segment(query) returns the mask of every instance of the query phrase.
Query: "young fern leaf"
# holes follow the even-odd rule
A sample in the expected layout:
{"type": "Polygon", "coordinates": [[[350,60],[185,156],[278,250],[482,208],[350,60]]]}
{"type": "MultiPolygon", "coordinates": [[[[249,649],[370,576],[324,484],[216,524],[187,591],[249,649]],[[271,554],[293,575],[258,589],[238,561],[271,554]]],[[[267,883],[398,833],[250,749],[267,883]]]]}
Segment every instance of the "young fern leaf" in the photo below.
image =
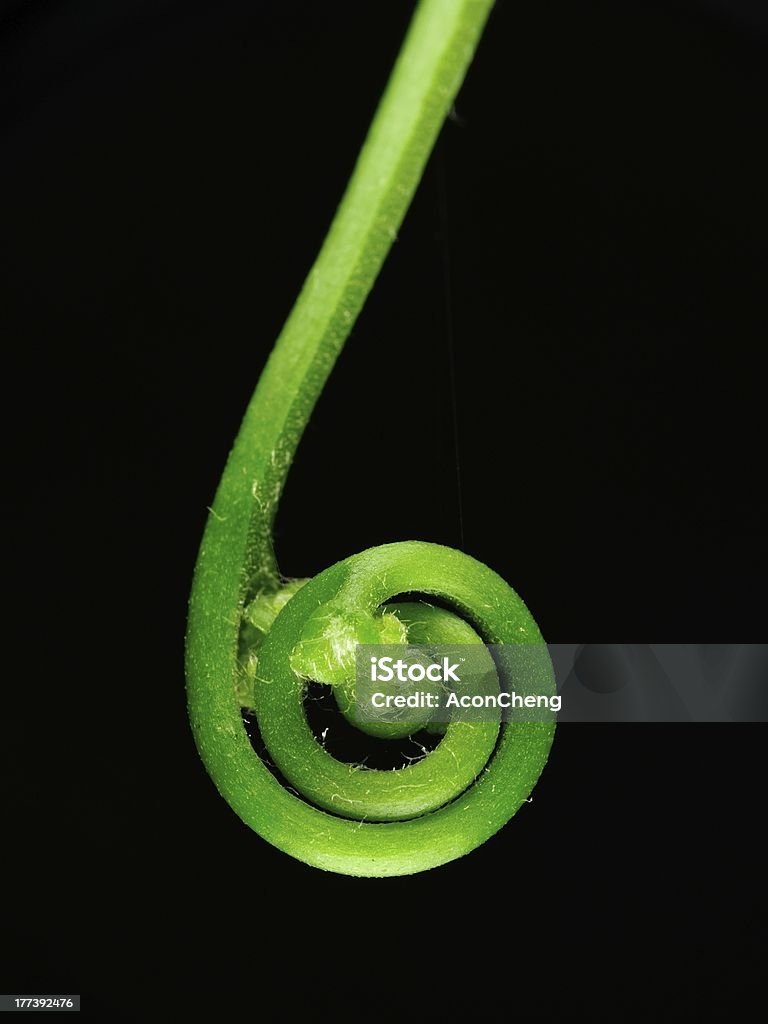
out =
{"type": "MultiPolygon", "coordinates": [[[[389,544],[346,558],[309,581],[282,581],[272,549],[272,528],[284,482],[312,410],[398,231],[440,129],[464,77],[492,5],[492,0],[421,0],[346,191],[321,250],[261,376],[224,471],[205,530],[191,593],[187,641],[187,687],[190,718],[199,753],[221,794],[248,825],[280,850],[319,868],[360,876],[392,876],[426,870],[472,851],[505,824],[527,798],[546,761],[555,729],[551,722],[450,724],[438,746],[419,762],[394,772],[358,768],[335,760],[313,736],[303,709],[307,678],[334,685],[341,711],[355,722],[348,696],[356,643],[410,642],[425,643],[543,643],[538,628],[518,595],[490,569],[461,552],[424,542],[389,544]],[[241,704],[254,709],[269,756],[300,797],[283,786],[252,749],[242,721],[241,704]],[[434,594],[454,612],[426,605],[384,605],[404,592],[434,594]]],[[[546,658],[539,691],[552,689],[551,666],[546,658]]],[[[377,734],[397,735],[398,725],[377,734]]]]}

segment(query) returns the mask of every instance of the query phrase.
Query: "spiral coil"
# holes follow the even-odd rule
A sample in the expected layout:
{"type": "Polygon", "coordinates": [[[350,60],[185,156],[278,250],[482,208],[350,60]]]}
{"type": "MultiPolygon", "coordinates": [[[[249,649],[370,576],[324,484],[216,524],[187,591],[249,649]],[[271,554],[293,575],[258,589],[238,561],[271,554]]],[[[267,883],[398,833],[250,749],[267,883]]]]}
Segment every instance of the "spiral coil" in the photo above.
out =
{"type": "MultiPolygon", "coordinates": [[[[254,709],[268,754],[294,792],[287,789],[252,751],[242,729],[209,735],[210,717],[198,722],[198,743],[227,743],[214,778],[222,793],[241,817],[266,839],[292,856],[317,867],[353,875],[386,876],[425,870],[464,855],[488,839],[512,817],[531,792],[547,759],[555,728],[550,722],[452,722],[436,748],[415,764],[393,771],[370,769],[336,760],[314,737],[303,705],[309,676],[332,675],[337,686],[348,676],[356,642],[375,642],[382,636],[381,611],[389,615],[398,605],[385,604],[400,594],[417,592],[436,597],[463,615],[425,605],[421,614],[404,617],[421,620],[415,636],[410,625],[408,639],[436,643],[477,642],[519,644],[542,643],[540,632],[523,602],[501,578],[479,562],[456,550],[424,542],[404,542],[373,548],[337,563],[297,589],[275,617],[258,649],[254,709]]],[[[552,690],[551,662],[541,660],[543,677],[536,683],[543,693],[552,690]]]]}
{"type": "MultiPolygon", "coordinates": [[[[468,853],[504,825],[528,796],[546,761],[554,733],[553,722],[451,722],[434,750],[416,764],[386,772],[336,760],[313,736],[303,703],[308,682],[312,679],[332,685],[341,714],[372,736],[397,734],[391,725],[377,729],[355,721],[352,658],[356,644],[390,642],[542,644],[538,628],[518,595],[490,569],[457,550],[415,541],[376,547],[341,561],[306,583],[282,581],[272,549],[272,528],[286,476],[312,410],[397,233],[437,135],[467,70],[493,0],[421,0],[354,172],[321,251],[262,374],[219,485],[200,550],[190,602],[187,642],[187,691],[191,725],[202,760],[223,796],[246,823],[273,845],[310,865],[354,875],[399,875],[425,870],[468,853]],[[253,709],[269,756],[281,777],[257,756],[242,725],[241,705],[253,709]],[[395,600],[409,593],[436,597],[443,607],[395,600]]],[[[552,688],[551,663],[538,661],[542,693],[552,688]]]]}

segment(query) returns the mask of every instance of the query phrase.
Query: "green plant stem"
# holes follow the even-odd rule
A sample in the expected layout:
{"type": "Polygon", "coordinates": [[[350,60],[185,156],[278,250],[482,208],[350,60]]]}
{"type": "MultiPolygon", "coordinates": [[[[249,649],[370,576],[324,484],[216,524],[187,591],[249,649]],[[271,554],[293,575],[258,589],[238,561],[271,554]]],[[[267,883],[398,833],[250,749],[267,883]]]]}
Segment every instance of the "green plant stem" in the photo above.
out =
{"type": "MultiPolygon", "coordinates": [[[[201,756],[219,790],[247,823],[278,847],[316,866],[356,874],[396,874],[425,869],[468,851],[503,824],[527,795],[547,757],[552,731],[550,725],[518,732],[506,728],[490,764],[507,771],[507,796],[490,800],[490,785],[471,784],[492,745],[464,731],[464,740],[446,737],[446,752],[454,739],[470,758],[456,789],[445,789],[438,751],[421,775],[431,779],[426,804],[405,800],[405,814],[423,814],[412,820],[377,824],[348,821],[305,803],[280,786],[251,748],[243,727],[236,692],[241,674],[238,658],[244,604],[250,597],[277,592],[281,582],[272,546],[272,529],[279,499],[295,452],[315,404],[397,234],[441,126],[466,73],[492,4],[491,0],[421,0],[346,191],[321,250],[261,376],[228,461],[205,530],[191,593],[187,643],[188,700],[192,727],[201,756]],[[431,814],[423,812],[462,793],[461,800],[431,814]]],[[[322,627],[330,607],[349,625],[350,643],[383,627],[381,603],[407,590],[439,594],[482,626],[479,638],[493,642],[541,641],[539,632],[518,596],[489,570],[460,553],[428,544],[381,547],[338,563],[298,590],[275,619],[258,654],[258,672],[278,684],[257,689],[254,698],[261,728],[287,765],[293,740],[312,746],[302,723],[302,691],[295,661],[303,630],[322,627]],[[391,594],[359,587],[361,579],[385,564],[403,585],[391,594]],[[505,612],[487,621],[477,610],[488,602],[483,587],[491,587],[505,612]]],[[[321,806],[338,806],[337,780],[311,794],[321,806]]],[[[374,806],[381,821],[393,816],[385,795],[374,806]]],[[[406,780],[419,774],[406,769],[396,774],[406,780]]]]}
{"type": "MultiPolygon", "coordinates": [[[[212,592],[217,592],[219,607],[238,608],[243,600],[243,568],[254,589],[279,580],[272,546],[272,530],[279,499],[297,447],[318,398],[398,232],[441,127],[466,74],[493,0],[427,0],[419,4],[349,183],[323,245],[261,375],[218,488],[197,566],[191,609],[191,624],[213,603],[212,592]]],[[[222,642],[231,648],[231,628],[222,642]]]]}

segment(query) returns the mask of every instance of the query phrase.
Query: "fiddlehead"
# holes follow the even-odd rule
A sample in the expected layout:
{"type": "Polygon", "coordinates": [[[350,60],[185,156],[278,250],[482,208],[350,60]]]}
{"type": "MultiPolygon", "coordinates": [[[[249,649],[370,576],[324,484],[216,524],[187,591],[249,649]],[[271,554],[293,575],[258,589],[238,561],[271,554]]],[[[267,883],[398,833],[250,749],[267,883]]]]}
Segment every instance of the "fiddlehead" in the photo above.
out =
{"type": "MultiPolygon", "coordinates": [[[[451,723],[436,749],[415,765],[390,773],[337,762],[313,737],[304,712],[304,691],[308,678],[333,685],[341,711],[354,723],[354,702],[349,695],[352,663],[356,643],[430,642],[435,643],[542,643],[540,633],[520,598],[493,571],[458,551],[420,542],[387,545],[351,556],[308,581],[282,581],[272,550],[272,527],[283,484],[305,425],[396,234],[443,121],[467,69],[492,3],[488,0],[424,0],[420,4],[341,205],[321,251],[262,374],[223,475],[205,531],[191,595],[187,648],[188,701],[192,726],[200,754],[218,788],[242,819],[281,850],[318,867],[356,875],[395,875],[424,870],[458,857],[482,843],[510,818],[530,792],[546,760],[554,731],[552,723],[451,723]],[[240,705],[254,708],[270,757],[299,796],[286,789],[252,749],[241,720],[240,705]],[[435,596],[451,608],[389,603],[399,595],[413,592],[435,596]]],[[[412,723],[367,729],[375,735],[396,735],[412,723]]],[[[551,688],[551,669],[546,662],[540,688],[551,688]]]]}

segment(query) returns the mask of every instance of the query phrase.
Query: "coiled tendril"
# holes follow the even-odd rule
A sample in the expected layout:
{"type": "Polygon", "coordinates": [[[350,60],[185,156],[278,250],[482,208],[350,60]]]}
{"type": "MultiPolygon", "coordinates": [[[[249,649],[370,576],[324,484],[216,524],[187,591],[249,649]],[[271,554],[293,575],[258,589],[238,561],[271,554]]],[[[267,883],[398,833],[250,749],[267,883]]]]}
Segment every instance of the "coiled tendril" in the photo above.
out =
{"type": "MultiPolygon", "coordinates": [[[[538,628],[520,598],[499,576],[469,556],[446,547],[414,541],[377,547],[347,558],[308,581],[282,580],[272,550],[272,527],[285,478],[308,419],[398,230],[442,123],[470,62],[493,0],[421,0],[330,232],[261,376],[221,480],[201,546],[191,595],[187,647],[188,700],[192,727],[201,757],[220,792],[246,823],[275,846],[311,865],[352,875],[385,876],[422,871],[470,852],[505,824],[529,794],[546,762],[554,731],[553,723],[451,722],[436,748],[420,761],[393,772],[339,762],[314,738],[303,707],[308,679],[332,685],[342,714],[375,737],[405,735],[415,725],[365,725],[355,720],[353,688],[356,643],[542,643],[538,628]],[[285,787],[252,748],[243,725],[240,706],[254,709],[269,756],[291,788],[285,787]],[[426,602],[396,602],[398,594],[434,595],[446,609],[426,602]]],[[[551,665],[543,658],[537,683],[541,693],[552,687],[551,665]]]]}

